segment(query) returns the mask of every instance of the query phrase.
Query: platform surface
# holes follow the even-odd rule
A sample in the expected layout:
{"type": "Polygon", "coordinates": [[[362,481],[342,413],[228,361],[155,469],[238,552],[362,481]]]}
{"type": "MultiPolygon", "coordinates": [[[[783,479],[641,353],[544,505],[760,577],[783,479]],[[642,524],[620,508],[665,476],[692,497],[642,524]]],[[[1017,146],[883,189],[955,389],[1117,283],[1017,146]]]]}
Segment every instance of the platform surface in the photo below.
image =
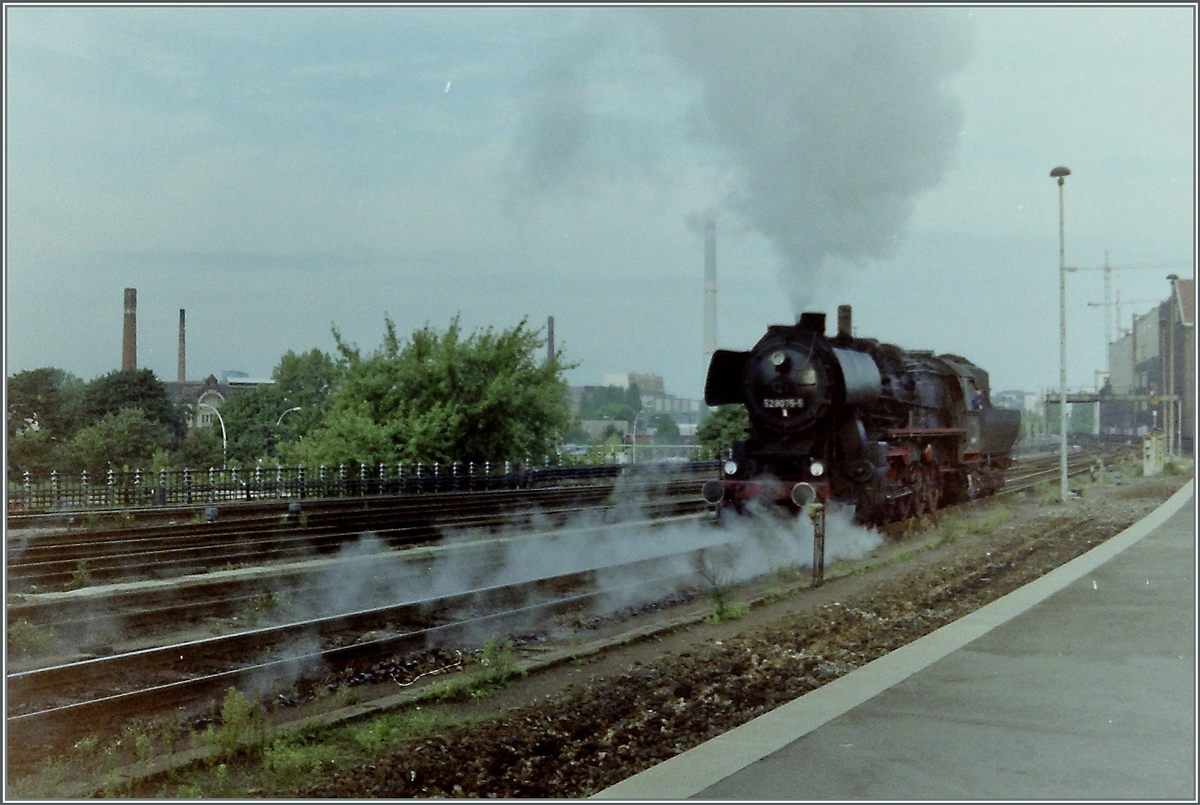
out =
{"type": "Polygon", "coordinates": [[[1087,554],[970,615],[747,724],[598,793],[597,798],[646,799],[986,799],[1196,799],[1196,523],[1192,482],[1154,513],[1087,554]]]}

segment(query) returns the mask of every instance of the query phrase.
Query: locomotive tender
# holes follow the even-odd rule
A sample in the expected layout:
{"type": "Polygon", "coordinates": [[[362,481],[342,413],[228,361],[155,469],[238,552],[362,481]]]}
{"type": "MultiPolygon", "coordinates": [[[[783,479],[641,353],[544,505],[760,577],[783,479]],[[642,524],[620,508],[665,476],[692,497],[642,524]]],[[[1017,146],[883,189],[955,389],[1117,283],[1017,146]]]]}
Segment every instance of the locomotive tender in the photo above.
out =
{"type": "Polygon", "coordinates": [[[875,340],[852,337],[850,306],[839,308],[837,336],[825,337],[825,313],[805,312],[794,326],[771,326],[750,352],[716,350],[711,359],[704,393],[708,405],[742,404],[747,408],[750,423],[747,439],[734,442],[732,454],[723,464],[720,477],[704,484],[704,499],[716,505],[718,517],[727,507],[742,512],[748,502],[757,498],[798,509],[815,500],[855,504],[857,521],[879,525],[926,513],[942,505],[991,494],[1003,486],[1003,470],[1011,464],[1011,449],[1019,433],[1021,412],[991,407],[988,373],[960,356],[907,350],[875,340]]]}

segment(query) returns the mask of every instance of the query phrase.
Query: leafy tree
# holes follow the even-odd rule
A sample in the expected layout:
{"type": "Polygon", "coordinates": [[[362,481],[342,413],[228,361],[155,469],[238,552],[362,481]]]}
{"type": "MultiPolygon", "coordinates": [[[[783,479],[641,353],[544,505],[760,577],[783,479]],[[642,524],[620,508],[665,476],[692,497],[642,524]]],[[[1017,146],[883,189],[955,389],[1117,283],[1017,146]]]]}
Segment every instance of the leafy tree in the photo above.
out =
{"type": "Polygon", "coordinates": [[[708,450],[719,450],[727,452],[731,450],[733,441],[745,438],[750,423],[746,409],[741,405],[733,404],[720,406],[703,419],[696,431],[695,442],[708,450]]]}
{"type": "Polygon", "coordinates": [[[81,379],[59,368],[46,367],[19,372],[6,380],[6,414],[7,434],[10,440],[29,429],[38,430],[54,440],[68,440],[78,428],[79,406],[85,385],[81,379]]]}
{"type": "Polygon", "coordinates": [[[665,413],[659,413],[652,418],[651,424],[656,430],[654,438],[654,444],[673,445],[682,444],[682,438],[678,426],[670,415],[665,413]]]}
{"type": "Polygon", "coordinates": [[[457,316],[443,335],[427,326],[415,332],[402,347],[391,320],[385,318],[386,331],[382,347],[364,358],[356,347],[345,344],[335,327],[334,334],[342,360],[344,375],[333,394],[325,420],[302,441],[285,445],[280,452],[289,463],[326,464],[369,462],[499,461],[551,452],[558,435],[565,432],[571,421],[563,371],[568,368],[558,355],[548,360],[537,359],[545,340],[523,320],[512,329],[496,332],[492,328],[463,337],[457,316]]]}
{"type": "Polygon", "coordinates": [[[105,417],[126,408],[139,408],[148,420],[163,425],[177,439],[182,438],[186,431],[186,424],[182,415],[170,398],[163,383],[157,379],[150,369],[124,371],[118,370],[97,378],[87,384],[82,401],[82,426],[93,426],[105,417]]]}
{"type": "Polygon", "coordinates": [[[59,467],[62,443],[54,437],[48,429],[28,428],[14,436],[10,436],[7,445],[7,464],[11,479],[26,471],[32,474],[44,474],[59,467]]]}
{"type": "Polygon", "coordinates": [[[290,441],[297,441],[322,422],[329,409],[330,396],[340,379],[341,368],[331,356],[314,348],[310,352],[298,355],[293,350],[285,354],[272,374],[276,382],[236,394],[221,406],[221,414],[226,425],[228,442],[228,456],[231,463],[248,464],[277,459],[279,444],[290,441]]]}
{"type": "Polygon", "coordinates": [[[222,442],[219,428],[197,428],[189,433],[181,442],[179,447],[171,457],[171,463],[179,468],[206,469],[213,467],[220,467],[222,462],[222,442]]]}
{"type": "Polygon", "coordinates": [[[178,439],[166,424],[148,417],[140,408],[124,407],[114,412],[106,414],[96,423],[80,430],[73,439],[67,470],[85,469],[98,474],[109,467],[151,468],[156,451],[171,449],[178,439]]]}
{"type": "MultiPolygon", "coordinates": [[[[273,386],[263,385],[237,394],[221,405],[221,415],[226,427],[228,457],[231,462],[242,464],[254,464],[260,459],[270,459],[274,454],[280,435],[276,424],[281,414],[286,410],[281,403],[281,396],[273,386]]],[[[219,428],[207,428],[203,430],[219,430],[219,428]]]]}
{"type": "Polygon", "coordinates": [[[341,381],[344,368],[330,355],[315,348],[306,353],[297,354],[289,350],[272,373],[276,383],[271,387],[276,393],[281,407],[278,416],[288,409],[297,407],[301,409],[286,416],[280,426],[284,437],[290,440],[298,439],[320,424],[329,410],[333,392],[341,381]]]}

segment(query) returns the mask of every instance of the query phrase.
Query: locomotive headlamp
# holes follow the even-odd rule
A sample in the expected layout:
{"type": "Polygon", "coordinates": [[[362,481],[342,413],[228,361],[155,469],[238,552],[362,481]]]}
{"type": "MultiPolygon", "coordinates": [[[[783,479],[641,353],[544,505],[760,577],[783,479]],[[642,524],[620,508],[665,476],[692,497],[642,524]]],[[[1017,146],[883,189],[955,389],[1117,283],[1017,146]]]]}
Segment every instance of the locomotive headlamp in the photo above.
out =
{"type": "Polygon", "coordinates": [[[777,351],[771,354],[770,359],[771,364],[777,367],[782,365],[786,359],[785,354],[781,351],[777,351]]]}
{"type": "Polygon", "coordinates": [[[819,476],[823,475],[825,468],[824,464],[819,460],[814,459],[810,465],[810,471],[813,476],[819,476]]]}
{"type": "Polygon", "coordinates": [[[724,463],[724,470],[726,475],[733,475],[737,473],[738,467],[737,461],[729,460],[724,463]]]}

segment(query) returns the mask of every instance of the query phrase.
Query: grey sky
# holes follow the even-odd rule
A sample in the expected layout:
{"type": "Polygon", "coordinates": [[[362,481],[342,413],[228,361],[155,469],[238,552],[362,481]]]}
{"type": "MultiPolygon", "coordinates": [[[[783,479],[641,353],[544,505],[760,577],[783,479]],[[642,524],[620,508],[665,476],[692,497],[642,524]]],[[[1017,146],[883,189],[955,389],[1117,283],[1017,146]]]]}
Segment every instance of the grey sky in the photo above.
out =
{"type": "MultiPolygon", "coordinates": [[[[380,344],[386,312],[404,333],[427,323],[442,329],[456,313],[468,329],[556,318],[556,341],[579,366],[568,375],[573,383],[599,383],[607,372],[638,371],[664,375],[670,393],[698,398],[702,387],[703,219],[718,220],[718,345],[741,350],[799,310],[854,304],[857,332],[912,348],[958,352],[985,367],[1002,389],[1058,385],[1058,195],[1049,169],[1066,164],[1066,262],[1169,267],[1115,273],[1125,321],[1168,293],[1166,273],[1192,276],[1195,250],[1195,7],[792,8],[268,8],[6,7],[6,373],[53,364],[88,379],[120,367],[123,287],[138,288],[139,363],[166,379],[175,378],[178,309],[187,308],[189,377],[235,369],[265,377],[286,350],[333,349],[330,324],[365,349],[380,344]]],[[[1068,277],[1069,384],[1090,385],[1104,358],[1101,273],[1088,271],[1068,277]]]]}

